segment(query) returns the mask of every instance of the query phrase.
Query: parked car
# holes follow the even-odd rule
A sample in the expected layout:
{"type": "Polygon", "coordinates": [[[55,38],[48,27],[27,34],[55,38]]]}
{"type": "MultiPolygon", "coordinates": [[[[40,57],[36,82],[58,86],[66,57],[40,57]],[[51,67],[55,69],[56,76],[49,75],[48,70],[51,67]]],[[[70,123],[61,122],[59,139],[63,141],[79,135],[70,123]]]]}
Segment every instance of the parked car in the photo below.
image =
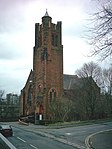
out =
{"type": "Polygon", "coordinates": [[[0,132],[3,136],[8,137],[13,136],[13,131],[11,126],[9,125],[0,125],[0,132]]]}

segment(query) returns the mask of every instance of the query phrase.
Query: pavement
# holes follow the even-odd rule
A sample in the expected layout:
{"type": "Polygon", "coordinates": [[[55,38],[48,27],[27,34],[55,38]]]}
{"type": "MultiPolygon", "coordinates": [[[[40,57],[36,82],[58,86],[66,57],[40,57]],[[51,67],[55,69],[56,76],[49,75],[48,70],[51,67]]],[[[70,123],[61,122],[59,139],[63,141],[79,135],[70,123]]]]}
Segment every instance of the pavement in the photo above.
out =
{"type": "MultiPolygon", "coordinates": [[[[39,125],[29,124],[29,125],[24,123],[18,122],[6,122],[10,125],[16,127],[20,127],[18,128],[24,129],[28,131],[36,133],[42,136],[45,136],[58,141],[72,146],[79,149],[84,149],[79,145],[74,143],[76,142],[72,139],[72,141],[68,141],[67,138],[68,137],[63,137],[62,138],[61,133],[56,134],[55,131],[52,130],[57,128],[56,127],[50,126],[39,125]]],[[[112,149],[112,131],[107,131],[109,132],[103,132],[96,134],[90,135],[87,140],[87,144],[89,144],[87,148],[88,149],[112,149]],[[106,145],[105,143],[106,141],[106,145]]]]}

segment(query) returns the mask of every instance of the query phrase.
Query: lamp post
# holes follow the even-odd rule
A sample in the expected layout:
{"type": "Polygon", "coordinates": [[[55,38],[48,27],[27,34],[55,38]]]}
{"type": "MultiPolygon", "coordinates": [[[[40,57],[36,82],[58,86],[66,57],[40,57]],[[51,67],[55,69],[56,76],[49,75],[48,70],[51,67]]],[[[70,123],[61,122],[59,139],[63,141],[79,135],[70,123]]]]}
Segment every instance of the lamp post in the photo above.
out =
{"type": "Polygon", "coordinates": [[[110,95],[112,95],[112,77],[111,75],[110,84],[110,95]]]}
{"type": "Polygon", "coordinates": [[[36,125],[36,102],[37,98],[35,96],[34,101],[34,122],[36,125]]]}
{"type": "Polygon", "coordinates": [[[4,108],[2,106],[1,113],[1,117],[3,117],[4,108]]]}
{"type": "MultiPolygon", "coordinates": [[[[34,97],[34,124],[36,124],[36,103],[37,97],[35,95],[35,98],[32,94],[32,97],[34,97]]],[[[34,81],[30,80],[29,79],[29,83],[32,83],[34,81]]]]}

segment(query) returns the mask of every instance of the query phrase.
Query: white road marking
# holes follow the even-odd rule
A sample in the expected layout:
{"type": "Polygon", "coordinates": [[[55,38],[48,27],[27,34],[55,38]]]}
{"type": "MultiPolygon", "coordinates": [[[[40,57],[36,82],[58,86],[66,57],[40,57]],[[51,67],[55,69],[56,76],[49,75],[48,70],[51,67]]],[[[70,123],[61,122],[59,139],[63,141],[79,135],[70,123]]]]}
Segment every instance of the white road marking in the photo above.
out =
{"type": "Polygon", "coordinates": [[[20,137],[16,137],[23,142],[27,142],[26,141],[20,138],[20,137]]]}
{"type": "Polygon", "coordinates": [[[38,149],[38,148],[31,144],[30,145],[30,146],[36,149],[38,149]]]}
{"type": "MultiPolygon", "coordinates": [[[[31,144],[29,144],[32,148],[36,149],[40,149],[31,144]]],[[[19,137],[17,137],[18,139],[25,143],[26,141],[19,137]]]]}
{"type": "Polygon", "coordinates": [[[74,132],[70,133],[70,132],[64,134],[67,135],[71,135],[78,134],[86,132],[87,131],[78,131],[80,132],[74,132]]]}
{"type": "Polygon", "coordinates": [[[64,133],[67,135],[71,135],[71,133],[64,133]]]}

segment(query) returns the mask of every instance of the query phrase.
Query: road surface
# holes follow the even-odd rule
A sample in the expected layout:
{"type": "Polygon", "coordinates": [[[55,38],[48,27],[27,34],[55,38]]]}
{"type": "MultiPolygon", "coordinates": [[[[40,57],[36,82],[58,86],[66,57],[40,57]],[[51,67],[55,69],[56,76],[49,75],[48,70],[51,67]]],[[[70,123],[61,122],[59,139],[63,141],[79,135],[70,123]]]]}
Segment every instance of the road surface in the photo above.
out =
{"type": "Polygon", "coordinates": [[[13,137],[9,137],[8,140],[18,149],[74,149],[73,147],[63,143],[61,143],[55,140],[51,139],[47,137],[42,136],[37,134],[36,133],[27,131],[20,128],[17,128],[13,127],[14,132],[14,136],[13,137]]]}
{"type": "MultiPolygon", "coordinates": [[[[46,126],[32,125],[31,124],[28,126],[20,125],[20,124],[16,122],[17,123],[11,122],[13,123],[8,123],[11,124],[14,128],[14,137],[8,139],[19,148],[19,145],[24,144],[33,148],[32,146],[34,146],[35,149],[41,149],[45,148],[44,145],[47,148],[58,149],[72,149],[73,147],[76,149],[86,149],[88,144],[89,140],[93,139],[92,142],[95,146],[101,146],[101,140],[97,139],[99,132],[103,132],[112,129],[112,122],[108,122],[96,124],[80,126],[74,127],[75,126],[63,128],[57,129],[53,127],[46,126]],[[95,139],[95,136],[97,138],[95,139]],[[97,135],[94,135],[95,134],[97,135]]],[[[106,146],[108,145],[108,141],[106,141],[104,140],[103,142],[105,145],[106,146]]],[[[103,138],[109,140],[107,135],[104,137],[103,138]]],[[[107,148],[110,149],[112,148],[107,148]]],[[[95,149],[97,149],[96,147],[95,149]]],[[[98,149],[100,149],[99,147],[98,149]]]]}

